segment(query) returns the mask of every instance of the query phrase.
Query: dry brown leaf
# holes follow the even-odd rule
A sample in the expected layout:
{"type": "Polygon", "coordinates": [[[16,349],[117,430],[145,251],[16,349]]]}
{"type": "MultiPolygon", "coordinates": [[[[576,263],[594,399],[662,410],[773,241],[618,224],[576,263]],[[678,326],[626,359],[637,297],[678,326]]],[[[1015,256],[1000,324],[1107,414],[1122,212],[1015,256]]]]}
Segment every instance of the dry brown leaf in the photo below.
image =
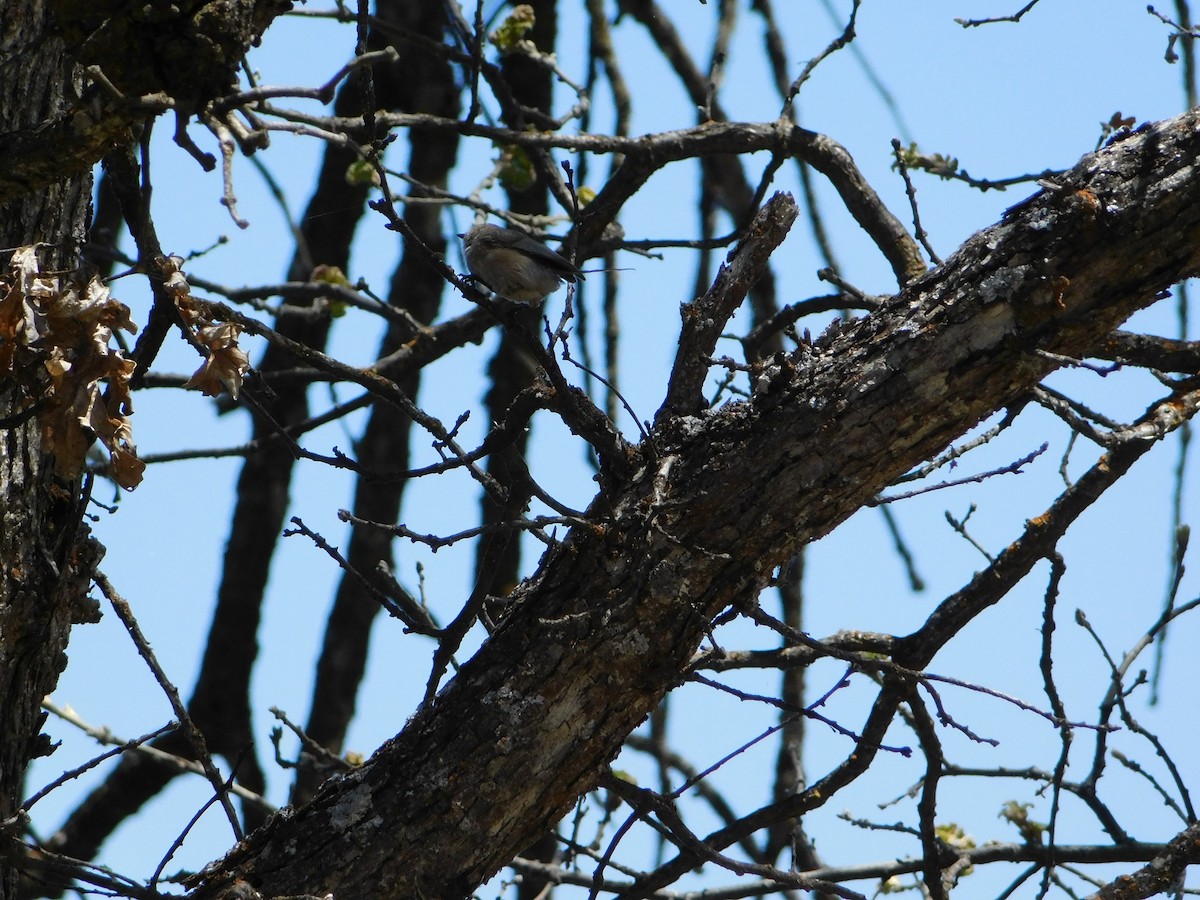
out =
{"type": "Polygon", "coordinates": [[[209,351],[209,355],[186,383],[184,387],[197,389],[208,396],[216,396],[226,389],[236,401],[240,392],[245,372],[249,370],[249,358],[237,343],[242,331],[242,326],[229,322],[216,322],[204,314],[193,305],[189,294],[176,295],[176,305],[186,323],[196,329],[194,335],[197,341],[209,351]]]}
{"type": "Polygon", "coordinates": [[[0,375],[18,384],[26,408],[38,404],[44,451],[54,455],[57,470],[70,477],[80,472],[88,449],[97,438],[108,450],[114,466],[122,471],[117,483],[131,489],[140,481],[142,464],[137,460],[130,422],[132,407],[129,383],[136,364],[124,358],[121,350],[109,346],[116,329],[136,332],[128,307],[110,295],[108,287],[94,275],[86,276],[81,272],[42,272],[35,246],[19,248],[11,259],[8,275],[0,275],[0,375]],[[107,382],[107,397],[101,386],[107,382]]]}

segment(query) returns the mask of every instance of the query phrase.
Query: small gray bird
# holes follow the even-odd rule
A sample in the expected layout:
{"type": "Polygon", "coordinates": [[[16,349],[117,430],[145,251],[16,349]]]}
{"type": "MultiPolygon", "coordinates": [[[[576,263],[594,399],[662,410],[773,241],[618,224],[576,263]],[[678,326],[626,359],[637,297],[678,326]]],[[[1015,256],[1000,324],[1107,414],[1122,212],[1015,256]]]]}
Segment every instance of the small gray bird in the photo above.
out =
{"type": "Polygon", "coordinates": [[[501,296],[513,301],[536,304],[558,288],[564,280],[571,283],[584,279],[584,274],[566,259],[536,240],[519,231],[490,224],[480,224],[458,236],[463,240],[466,263],[473,276],[501,296]]]}

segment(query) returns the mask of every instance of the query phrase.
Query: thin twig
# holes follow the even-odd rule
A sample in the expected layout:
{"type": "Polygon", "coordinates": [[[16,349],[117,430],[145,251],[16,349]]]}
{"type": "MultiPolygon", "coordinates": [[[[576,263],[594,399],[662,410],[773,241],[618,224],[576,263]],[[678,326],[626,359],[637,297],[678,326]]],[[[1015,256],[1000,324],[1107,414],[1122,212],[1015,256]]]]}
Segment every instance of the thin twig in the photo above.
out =
{"type": "Polygon", "coordinates": [[[994,476],[1002,474],[1020,474],[1022,468],[1044,453],[1048,448],[1048,443],[1044,442],[1038,449],[1015,461],[1004,466],[971,476],[947,481],[927,487],[916,489],[895,495],[877,497],[867,505],[876,505],[890,503],[939,490],[971,483],[980,483],[994,476]]]}
{"type": "Polygon", "coordinates": [[[1004,22],[1010,22],[1015,23],[1020,21],[1022,17],[1041,1],[1039,0],[1030,0],[1021,9],[1010,15],[978,19],[972,19],[954,18],[955,22],[965,28],[982,26],[983,25],[1004,22]]]}
{"type": "Polygon", "coordinates": [[[108,729],[95,729],[76,717],[71,711],[59,708],[47,698],[42,702],[42,708],[80,727],[84,732],[104,745],[116,745],[111,749],[78,766],[64,772],[21,803],[21,809],[26,812],[40,800],[57,788],[87,772],[108,759],[126,752],[136,750],[150,750],[149,756],[166,757],[179,762],[191,762],[154,749],[141,747],[147,742],[174,731],[178,726],[178,722],[170,722],[136,739],[122,741],[114,737],[108,729]]]}
{"type": "Polygon", "coordinates": [[[931,261],[936,265],[941,265],[942,260],[933,248],[921,223],[915,188],[910,177],[909,172],[902,153],[902,146],[899,139],[893,138],[892,145],[895,161],[895,165],[903,180],[913,217],[915,236],[925,249],[931,261]]]}
{"type": "Polygon", "coordinates": [[[127,601],[117,593],[111,583],[102,572],[96,571],[93,577],[127,630],[137,649],[169,701],[190,745],[219,799],[236,839],[240,841],[245,835],[229,797],[229,789],[213,762],[203,735],[194,723],[180,697],[178,691],[163,670],[138,624],[127,601]]]}

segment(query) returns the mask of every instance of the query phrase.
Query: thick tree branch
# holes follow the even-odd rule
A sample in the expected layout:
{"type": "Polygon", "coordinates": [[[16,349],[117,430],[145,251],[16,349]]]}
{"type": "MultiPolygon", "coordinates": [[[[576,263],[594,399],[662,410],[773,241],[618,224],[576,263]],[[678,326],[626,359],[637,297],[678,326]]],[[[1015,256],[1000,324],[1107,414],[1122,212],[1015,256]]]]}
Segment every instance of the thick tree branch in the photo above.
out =
{"type": "Polygon", "coordinates": [[[1170,891],[1177,885],[1189,866],[1200,862],[1200,824],[1193,824],[1179,834],[1144,867],[1131,875],[1123,875],[1107,884],[1095,893],[1089,896],[1088,900],[1138,900],[1170,891]]]}
{"type": "Polygon", "coordinates": [[[86,173],[115,147],[131,142],[134,130],[150,117],[171,109],[184,118],[233,86],[235,70],[247,48],[258,39],[276,17],[292,7],[290,0],[191,0],[169,4],[131,4],[107,0],[53,0],[48,3],[58,29],[80,65],[94,67],[106,83],[105,89],[93,84],[73,106],[32,127],[0,133],[0,203],[35,192],[52,182],[86,173]]]}
{"type": "Polygon", "coordinates": [[[721,266],[712,288],[703,296],[681,308],[683,322],[679,346],[669,382],[667,397],[658,414],[657,421],[665,421],[672,416],[698,413],[703,405],[702,390],[708,367],[706,361],[714,351],[717,341],[731,316],[742,303],[753,284],[765,272],[770,256],[786,236],[796,216],[796,205],[785,195],[776,195],[758,214],[749,227],[745,239],[732,250],[725,264],[721,266]]]}
{"type": "Polygon", "coordinates": [[[755,397],[705,417],[668,421],[654,435],[658,454],[618,496],[599,497],[592,508],[612,511],[589,527],[577,527],[514,594],[513,611],[441,694],[359,770],[324,786],[309,805],[271,822],[202,875],[197,896],[212,896],[239,882],[267,895],[336,892],[339,897],[458,897],[468,894],[594,786],[626,736],[678,681],[714,614],[751,596],[799,547],[831,530],[911,466],[933,455],[987,415],[1019,398],[1055,365],[1045,353],[1079,355],[1177,281],[1200,271],[1200,112],[1147,128],[1083,160],[1057,183],[1009,211],[1002,222],[970,238],[951,259],[876,312],[790,361],[755,397]]]}

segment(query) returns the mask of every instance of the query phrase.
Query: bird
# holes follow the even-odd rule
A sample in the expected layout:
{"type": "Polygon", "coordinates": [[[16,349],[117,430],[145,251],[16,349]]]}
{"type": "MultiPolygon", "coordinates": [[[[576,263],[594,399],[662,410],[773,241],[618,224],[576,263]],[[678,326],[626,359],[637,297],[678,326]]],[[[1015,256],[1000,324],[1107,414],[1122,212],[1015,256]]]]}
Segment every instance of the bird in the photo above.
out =
{"type": "Polygon", "coordinates": [[[584,279],[584,273],[564,257],[523,232],[490,224],[478,224],[459,236],[463,242],[467,266],[474,278],[508,300],[530,304],[539,304],[565,281],[573,283],[584,279]]]}

